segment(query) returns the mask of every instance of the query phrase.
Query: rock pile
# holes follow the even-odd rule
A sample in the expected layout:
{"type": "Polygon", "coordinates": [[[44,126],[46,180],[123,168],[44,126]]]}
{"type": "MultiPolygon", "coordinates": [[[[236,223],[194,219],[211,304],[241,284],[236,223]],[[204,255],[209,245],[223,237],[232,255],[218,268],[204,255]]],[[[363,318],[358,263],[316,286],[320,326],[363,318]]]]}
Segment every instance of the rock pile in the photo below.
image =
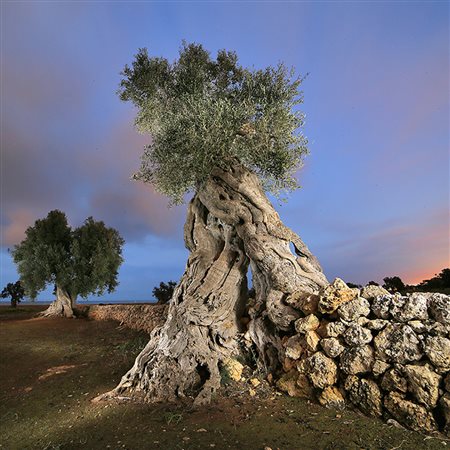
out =
{"type": "Polygon", "coordinates": [[[379,286],[367,286],[361,290],[349,288],[342,280],[337,279],[317,295],[292,294],[286,301],[303,315],[294,322],[295,334],[282,338],[285,354],[283,365],[284,373],[277,381],[277,386],[290,395],[317,399],[323,406],[342,406],[347,402],[355,404],[364,414],[394,419],[407,427],[417,431],[430,432],[438,429],[450,435],[450,295],[415,293],[404,296],[398,294],[392,295],[379,286]]]}

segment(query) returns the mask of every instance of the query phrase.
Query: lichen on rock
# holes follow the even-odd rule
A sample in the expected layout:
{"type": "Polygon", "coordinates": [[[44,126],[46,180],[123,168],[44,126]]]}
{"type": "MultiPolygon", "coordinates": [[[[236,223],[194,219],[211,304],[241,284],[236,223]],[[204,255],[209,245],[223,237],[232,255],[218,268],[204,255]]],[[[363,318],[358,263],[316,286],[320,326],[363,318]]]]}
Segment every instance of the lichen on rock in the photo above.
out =
{"type": "Polygon", "coordinates": [[[436,423],[431,412],[427,411],[424,407],[416,404],[411,401],[406,400],[404,396],[396,392],[390,392],[385,398],[384,405],[389,412],[397,421],[411,429],[417,431],[426,432],[430,432],[436,429],[436,423]]]}
{"type": "Polygon", "coordinates": [[[382,395],[378,386],[374,381],[367,379],[361,379],[354,375],[350,375],[346,380],[344,386],[351,401],[363,412],[368,415],[379,416],[382,414],[382,395]]]}
{"type": "Polygon", "coordinates": [[[371,372],[374,362],[374,352],[371,346],[367,345],[362,346],[358,346],[346,348],[340,355],[340,367],[346,374],[353,375],[371,372]]]}
{"type": "Polygon", "coordinates": [[[383,360],[387,362],[395,362],[403,364],[421,359],[423,354],[420,342],[410,326],[396,323],[391,323],[384,328],[375,338],[374,341],[377,359],[383,360]]]}
{"type": "Polygon", "coordinates": [[[332,313],[337,310],[340,305],[344,303],[348,302],[358,297],[359,293],[359,289],[349,288],[344,281],[337,277],[332,283],[328,285],[323,288],[320,294],[320,300],[318,306],[319,312],[324,313],[332,313]]]}

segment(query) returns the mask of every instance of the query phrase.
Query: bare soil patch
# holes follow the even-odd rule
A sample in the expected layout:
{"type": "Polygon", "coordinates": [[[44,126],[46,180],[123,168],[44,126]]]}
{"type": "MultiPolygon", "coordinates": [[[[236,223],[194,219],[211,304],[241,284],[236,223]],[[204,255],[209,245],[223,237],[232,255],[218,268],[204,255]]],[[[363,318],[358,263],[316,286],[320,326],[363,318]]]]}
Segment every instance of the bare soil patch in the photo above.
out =
{"type": "Polygon", "coordinates": [[[92,398],[115,387],[124,373],[130,368],[136,355],[148,340],[146,333],[120,328],[116,322],[100,322],[83,319],[33,319],[39,307],[30,308],[20,305],[16,312],[5,313],[5,307],[0,308],[0,372],[2,380],[0,391],[0,448],[7,449],[206,449],[263,449],[267,446],[275,450],[316,449],[435,449],[448,447],[450,443],[439,437],[426,437],[417,433],[392,427],[349,410],[329,410],[302,400],[271,394],[263,390],[264,383],[256,389],[256,397],[249,394],[251,386],[226,387],[232,397],[217,397],[210,406],[194,409],[187,405],[119,403],[91,403],[92,398]]]}

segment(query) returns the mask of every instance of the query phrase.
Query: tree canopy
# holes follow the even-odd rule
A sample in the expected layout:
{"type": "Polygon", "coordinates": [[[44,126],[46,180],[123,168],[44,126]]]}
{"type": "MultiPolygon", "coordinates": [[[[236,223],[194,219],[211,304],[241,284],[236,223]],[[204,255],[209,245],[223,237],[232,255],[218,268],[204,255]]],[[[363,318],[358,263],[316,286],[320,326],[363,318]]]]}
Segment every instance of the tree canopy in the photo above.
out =
{"type": "Polygon", "coordinates": [[[169,302],[172,297],[175,288],[177,284],[176,282],[172,281],[168,281],[168,283],[162,282],[161,281],[159,287],[154,287],[152,291],[153,296],[157,299],[157,303],[160,304],[164,304],[169,302]]]}
{"type": "Polygon", "coordinates": [[[307,140],[300,132],[305,116],[294,107],[304,101],[299,88],[302,80],[298,78],[282,64],[261,70],[243,68],[239,65],[236,53],[223,50],[219,51],[215,60],[200,44],[188,44],[183,42],[178,59],[171,63],[166,58],[150,57],[146,49],[139,49],[131,66],[125,66],[118,94],[122,100],[132,102],[138,109],[136,123],[138,130],[151,135],[151,144],[147,146],[142,157],[140,170],[135,174],[135,178],[153,184],[157,190],[168,196],[175,202],[182,202],[184,193],[197,190],[215,167],[227,168],[237,161],[259,175],[265,189],[275,194],[298,187],[294,174],[307,150],[307,140]]]}
{"type": "Polygon", "coordinates": [[[118,284],[117,280],[118,270],[123,260],[121,255],[124,241],[115,229],[106,227],[104,223],[89,217],[81,227],[72,230],[68,224],[66,216],[62,211],[55,210],[48,213],[47,217],[36,221],[34,225],[26,230],[26,238],[12,250],[13,259],[17,266],[21,281],[27,293],[33,298],[49,284],[54,284],[66,290],[72,296],[78,295],[85,297],[90,294],[102,295],[105,291],[112,292],[118,284]]]}
{"type": "Polygon", "coordinates": [[[422,290],[446,290],[450,289],[450,268],[443,268],[441,272],[430,279],[422,281],[417,287],[422,290]]]}
{"type": "Polygon", "coordinates": [[[14,283],[8,283],[4,288],[0,294],[0,298],[11,298],[11,306],[15,308],[19,302],[23,299],[25,295],[25,291],[19,279],[14,283]]]}
{"type": "Polygon", "coordinates": [[[403,282],[400,277],[396,276],[392,276],[394,277],[387,277],[383,278],[384,283],[382,287],[389,291],[394,292],[404,292],[406,288],[405,284],[403,282]]]}

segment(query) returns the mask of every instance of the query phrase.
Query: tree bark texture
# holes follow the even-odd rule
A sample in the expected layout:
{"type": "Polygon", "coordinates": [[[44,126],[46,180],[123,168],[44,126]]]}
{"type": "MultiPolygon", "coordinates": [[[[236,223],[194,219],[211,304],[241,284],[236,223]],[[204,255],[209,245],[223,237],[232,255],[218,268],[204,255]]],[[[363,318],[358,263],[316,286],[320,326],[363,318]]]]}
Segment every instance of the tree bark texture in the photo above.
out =
{"type": "Polygon", "coordinates": [[[175,400],[186,395],[194,396],[196,403],[209,402],[212,393],[220,387],[220,365],[228,358],[240,353],[239,338],[248,328],[243,329],[239,320],[244,313],[250,316],[248,332],[258,353],[259,365],[269,371],[276,370],[283,358],[280,333],[291,329],[298,314],[284,302],[287,295],[297,290],[315,294],[327,281],[316,259],[298,236],[284,225],[263,191],[256,175],[238,164],[230,171],[217,169],[195,195],[189,206],[184,233],[185,243],[190,253],[185,272],[172,298],[166,323],[152,333],[150,341],[137,358],[134,365],[115,389],[100,398],[119,397],[125,392],[135,394],[138,390],[147,401],[175,400]],[[250,262],[257,301],[250,309],[247,303],[247,271],[250,262]],[[296,255],[289,250],[292,242],[296,255]]]}
{"type": "Polygon", "coordinates": [[[190,253],[185,272],[173,295],[169,309],[167,321],[163,326],[153,331],[149,342],[137,358],[133,367],[122,379],[115,391],[118,394],[128,390],[141,392],[148,401],[172,401],[187,395],[195,396],[197,405],[211,400],[211,395],[220,385],[219,363],[239,351],[236,336],[240,328],[239,320],[243,309],[242,300],[246,298],[247,282],[246,277],[249,261],[244,252],[242,242],[236,234],[235,229],[212,216],[195,195],[189,206],[187,219],[184,232],[185,242],[190,253]]]}
{"type": "Polygon", "coordinates": [[[41,313],[41,316],[46,317],[62,317],[71,318],[75,317],[74,313],[74,309],[76,304],[76,296],[70,295],[68,291],[58,286],[56,288],[56,300],[54,300],[46,310],[41,313]]]}

